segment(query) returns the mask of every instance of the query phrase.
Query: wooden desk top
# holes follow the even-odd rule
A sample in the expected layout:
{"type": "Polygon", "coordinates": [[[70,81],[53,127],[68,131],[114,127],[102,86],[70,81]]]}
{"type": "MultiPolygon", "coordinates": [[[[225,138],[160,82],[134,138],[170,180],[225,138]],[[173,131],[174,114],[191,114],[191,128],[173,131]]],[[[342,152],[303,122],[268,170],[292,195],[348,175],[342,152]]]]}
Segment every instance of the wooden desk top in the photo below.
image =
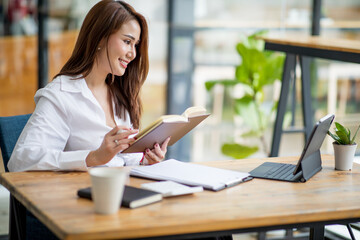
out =
{"type": "MultiPolygon", "coordinates": [[[[277,20],[266,19],[266,20],[261,19],[257,20],[253,19],[243,20],[245,19],[239,20],[234,19],[230,20],[218,19],[199,19],[195,21],[195,27],[200,28],[207,28],[212,29],[216,28],[225,29],[241,29],[245,28],[260,29],[272,29],[276,30],[285,29],[308,29],[309,27],[308,23],[303,23],[285,22],[277,20]]],[[[338,20],[330,24],[325,23],[321,24],[321,30],[334,29],[355,29],[355,30],[360,28],[360,21],[355,21],[353,20],[349,21],[345,20],[341,21],[338,20]]]]}
{"type": "Polygon", "coordinates": [[[360,54],[360,41],[344,39],[331,39],[319,36],[287,36],[283,37],[267,37],[261,38],[267,43],[271,43],[284,45],[288,45],[298,47],[305,47],[310,48],[327,50],[343,52],[356,53],[360,54]]]}
{"type": "MultiPolygon", "coordinates": [[[[347,171],[334,171],[333,156],[323,156],[323,170],[315,175],[307,183],[294,183],[257,179],[217,192],[206,191],[196,194],[165,199],[161,202],[135,209],[121,208],[116,215],[105,216],[94,214],[94,207],[91,201],[78,198],[76,193],[79,188],[90,186],[90,179],[87,172],[32,172],[4,173],[0,175],[0,183],[6,187],[19,201],[55,233],[60,239],[78,239],[135,238],[226,230],[311,222],[315,222],[331,220],[360,218],[360,167],[356,164],[351,172],[347,171]]],[[[231,160],[204,163],[211,166],[242,171],[250,171],[265,160],[272,161],[295,163],[298,158],[294,157],[283,158],[231,160]]],[[[130,178],[130,184],[136,186],[149,180],[134,178],[130,178]]]]}

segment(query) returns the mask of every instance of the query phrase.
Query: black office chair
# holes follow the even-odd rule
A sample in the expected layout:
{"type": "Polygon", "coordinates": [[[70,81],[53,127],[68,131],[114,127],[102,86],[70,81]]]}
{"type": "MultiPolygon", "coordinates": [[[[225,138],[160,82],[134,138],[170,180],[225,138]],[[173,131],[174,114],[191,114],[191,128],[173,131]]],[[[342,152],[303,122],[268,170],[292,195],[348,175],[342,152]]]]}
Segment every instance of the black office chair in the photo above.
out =
{"type": "MultiPolygon", "coordinates": [[[[26,216],[21,216],[20,212],[25,208],[10,195],[10,218],[17,218],[17,223],[21,221],[26,221],[26,229],[21,229],[20,223],[18,226],[12,226],[10,220],[9,233],[13,232],[12,229],[15,229],[17,233],[17,236],[9,236],[9,239],[58,239],[51,231],[36,218],[30,212],[26,211],[26,216]]],[[[18,138],[31,115],[30,113],[25,115],[21,115],[8,117],[0,117],[0,145],[4,166],[6,173],[8,171],[7,165],[16,143],[18,138]]]]}

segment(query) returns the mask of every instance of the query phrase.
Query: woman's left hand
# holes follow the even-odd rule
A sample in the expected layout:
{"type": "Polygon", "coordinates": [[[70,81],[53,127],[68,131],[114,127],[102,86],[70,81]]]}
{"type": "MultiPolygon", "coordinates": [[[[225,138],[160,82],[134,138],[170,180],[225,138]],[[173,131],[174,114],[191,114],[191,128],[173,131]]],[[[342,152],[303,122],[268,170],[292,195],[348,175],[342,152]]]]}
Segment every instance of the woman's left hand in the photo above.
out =
{"type": "Polygon", "coordinates": [[[157,143],[155,144],[153,149],[146,149],[144,153],[144,157],[145,157],[149,165],[150,165],[161,162],[163,160],[164,160],[166,152],[167,152],[167,147],[170,140],[170,137],[168,137],[162,144],[160,148],[160,145],[157,143]]]}

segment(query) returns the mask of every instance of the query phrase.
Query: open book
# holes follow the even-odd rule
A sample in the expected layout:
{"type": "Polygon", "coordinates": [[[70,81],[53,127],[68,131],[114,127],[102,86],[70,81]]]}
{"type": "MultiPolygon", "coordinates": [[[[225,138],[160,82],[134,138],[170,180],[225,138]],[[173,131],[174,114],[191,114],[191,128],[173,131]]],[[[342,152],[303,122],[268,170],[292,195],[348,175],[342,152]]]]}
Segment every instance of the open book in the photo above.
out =
{"type": "Polygon", "coordinates": [[[206,113],[206,109],[202,107],[191,107],[186,109],[182,115],[166,115],[162,116],[140,132],[135,136],[135,142],[128,148],[121,152],[123,153],[127,153],[144,152],[147,148],[152,149],[155,143],[162,144],[170,135],[171,137],[168,147],[172,145],[180,139],[210,115],[206,113]]]}

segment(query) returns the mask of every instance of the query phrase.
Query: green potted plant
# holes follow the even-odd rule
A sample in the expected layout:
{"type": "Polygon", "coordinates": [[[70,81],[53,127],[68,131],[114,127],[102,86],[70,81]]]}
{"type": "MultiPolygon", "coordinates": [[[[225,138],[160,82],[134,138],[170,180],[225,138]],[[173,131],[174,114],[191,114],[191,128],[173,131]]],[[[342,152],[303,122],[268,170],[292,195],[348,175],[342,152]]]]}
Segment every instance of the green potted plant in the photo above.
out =
{"type": "Polygon", "coordinates": [[[351,170],[352,168],[354,156],[357,146],[355,142],[355,138],[357,134],[360,127],[360,124],[358,127],[354,135],[352,137],[350,129],[345,127],[339,123],[335,122],[334,134],[329,131],[328,130],[328,135],[332,137],[335,141],[333,143],[335,159],[335,169],[338,170],[351,170]]]}
{"type": "Polygon", "coordinates": [[[265,132],[270,126],[273,114],[276,110],[277,102],[273,101],[271,106],[264,104],[265,96],[265,87],[273,85],[276,80],[280,80],[283,70],[283,65],[285,57],[284,54],[264,50],[265,42],[258,37],[266,34],[266,31],[261,31],[249,36],[243,36],[243,39],[237,44],[236,49],[241,58],[241,62],[236,68],[234,79],[218,80],[213,80],[205,82],[205,87],[209,92],[216,84],[220,84],[226,87],[231,88],[237,85],[241,85],[245,93],[241,98],[233,98],[234,110],[235,115],[240,117],[243,121],[247,129],[241,136],[242,139],[251,138],[259,140],[259,144],[253,145],[246,144],[235,142],[228,142],[223,144],[222,149],[222,153],[228,156],[239,159],[247,157],[259,151],[259,145],[267,156],[269,152],[264,136],[265,132]]]}

